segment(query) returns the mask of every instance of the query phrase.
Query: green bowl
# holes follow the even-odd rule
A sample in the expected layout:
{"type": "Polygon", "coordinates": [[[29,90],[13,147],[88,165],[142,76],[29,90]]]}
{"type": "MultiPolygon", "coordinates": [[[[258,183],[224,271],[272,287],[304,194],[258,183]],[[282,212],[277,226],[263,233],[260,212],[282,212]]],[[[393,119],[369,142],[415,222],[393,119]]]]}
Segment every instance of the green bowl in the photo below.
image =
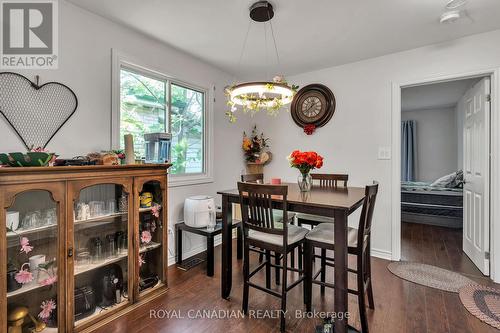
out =
{"type": "Polygon", "coordinates": [[[4,153],[0,153],[0,162],[5,165],[13,167],[24,167],[43,166],[47,166],[52,159],[54,155],[53,153],[37,152],[29,152],[25,154],[18,152],[6,154],[4,153]]]}

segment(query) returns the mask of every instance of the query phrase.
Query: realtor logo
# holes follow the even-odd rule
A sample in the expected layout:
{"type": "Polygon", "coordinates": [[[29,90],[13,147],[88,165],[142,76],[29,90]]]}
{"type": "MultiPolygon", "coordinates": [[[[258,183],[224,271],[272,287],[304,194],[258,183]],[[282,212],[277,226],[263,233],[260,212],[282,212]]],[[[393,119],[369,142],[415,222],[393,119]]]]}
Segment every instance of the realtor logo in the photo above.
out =
{"type": "Polygon", "coordinates": [[[57,22],[57,0],[35,0],[31,1],[11,0],[0,0],[2,24],[1,41],[1,56],[0,67],[4,69],[56,69],[58,64],[57,53],[58,49],[57,22]]]}

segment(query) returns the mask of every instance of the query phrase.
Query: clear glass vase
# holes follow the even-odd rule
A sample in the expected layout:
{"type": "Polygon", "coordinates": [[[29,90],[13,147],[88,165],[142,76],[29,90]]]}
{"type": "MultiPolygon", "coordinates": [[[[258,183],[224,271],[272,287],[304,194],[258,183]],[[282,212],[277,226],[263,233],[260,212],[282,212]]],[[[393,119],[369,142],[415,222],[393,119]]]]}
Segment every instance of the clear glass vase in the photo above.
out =
{"type": "Polygon", "coordinates": [[[299,174],[297,181],[301,192],[307,192],[311,190],[312,184],[312,178],[310,174],[309,173],[301,174],[303,173],[299,174]]]}

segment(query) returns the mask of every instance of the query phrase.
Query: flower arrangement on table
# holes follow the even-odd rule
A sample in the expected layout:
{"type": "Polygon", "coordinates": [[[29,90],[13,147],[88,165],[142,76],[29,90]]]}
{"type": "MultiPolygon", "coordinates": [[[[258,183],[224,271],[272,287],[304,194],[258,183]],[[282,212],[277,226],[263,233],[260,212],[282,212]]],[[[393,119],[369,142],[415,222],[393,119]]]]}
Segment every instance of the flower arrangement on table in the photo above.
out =
{"type": "Polygon", "coordinates": [[[267,150],[269,147],[268,143],[269,139],[265,137],[263,133],[258,134],[257,128],[256,124],[252,130],[251,134],[249,136],[243,131],[242,148],[245,159],[247,163],[264,164],[262,165],[269,163],[273,155],[267,150]]]}
{"type": "Polygon", "coordinates": [[[302,152],[299,150],[294,150],[287,158],[291,167],[298,169],[301,173],[298,178],[298,184],[301,191],[310,191],[312,184],[312,179],[310,175],[310,171],[314,169],[320,169],[323,165],[323,157],[314,151],[302,152]]]}

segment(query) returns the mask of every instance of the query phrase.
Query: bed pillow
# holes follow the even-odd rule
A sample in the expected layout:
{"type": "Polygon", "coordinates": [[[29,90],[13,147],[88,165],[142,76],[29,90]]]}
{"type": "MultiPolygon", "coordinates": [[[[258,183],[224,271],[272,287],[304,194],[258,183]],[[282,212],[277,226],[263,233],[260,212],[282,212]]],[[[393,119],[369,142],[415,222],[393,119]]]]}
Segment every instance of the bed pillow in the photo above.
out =
{"type": "Polygon", "coordinates": [[[455,179],[457,174],[458,173],[454,172],[453,173],[446,175],[434,181],[431,185],[433,187],[449,187],[449,186],[455,179]]]}
{"type": "Polygon", "coordinates": [[[455,177],[449,185],[448,183],[448,187],[453,188],[461,188],[463,187],[464,179],[463,171],[461,170],[460,170],[456,172],[456,176],[455,177]]]}

